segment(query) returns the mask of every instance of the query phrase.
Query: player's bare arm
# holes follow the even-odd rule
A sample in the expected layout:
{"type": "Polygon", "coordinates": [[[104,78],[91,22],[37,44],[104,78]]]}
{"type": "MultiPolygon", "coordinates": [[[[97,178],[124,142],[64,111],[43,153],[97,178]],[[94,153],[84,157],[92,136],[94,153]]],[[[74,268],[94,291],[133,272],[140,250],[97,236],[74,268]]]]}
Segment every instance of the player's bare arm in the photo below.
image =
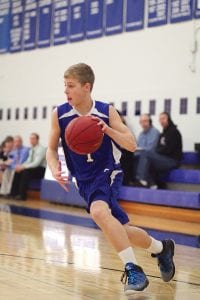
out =
{"type": "Polygon", "coordinates": [[[56,108],[52,113],[51,128],[50,133],[48,146],[46,156],[47,162],[51,171],[53,176],[59,184],[61,184],[64,189],[68,191],[68,190],[65,185],[68,183],[68,176],[64,176],[62,171],[61,168],[61,164],[58,158],[58,146],[60,134],[60,129],[58,123],[57,112],[56,108]]]}
{"type": "Polygon", "coordinates": [[[109,127],[102,119],[99,123],[102,127],[103,132],[106,134],[113,140],[123,148],[129,151],[134,152],[136,149],[137,145],[134,137],[131,132],[127,126],[123,124],[119,115],[116,110],[113,106],[109,106],[109,127]]]}

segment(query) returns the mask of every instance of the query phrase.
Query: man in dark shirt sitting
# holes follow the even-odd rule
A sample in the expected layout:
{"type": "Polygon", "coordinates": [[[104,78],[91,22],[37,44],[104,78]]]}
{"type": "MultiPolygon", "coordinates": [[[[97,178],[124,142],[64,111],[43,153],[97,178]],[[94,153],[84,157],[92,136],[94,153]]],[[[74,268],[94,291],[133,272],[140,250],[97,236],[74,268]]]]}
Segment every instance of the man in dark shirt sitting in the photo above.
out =
{"type": "Polygon", "coordinates": [[[164,112],[160,114],[159,119],[160,123],[163,128],[163,132],[160,135],[158,143],[156,149],[151,151],[145,151],[141,154],[140,159],[138,165],[136,179],[137,177],[138,182],[137,186],[149,187],[153,188],[157,188],[156,182],[157,183],[162,173],[169,170],[179,167],[182,156],[182,139],[181,135],[179,131],[171,119],[169,113],[164,112]]]}

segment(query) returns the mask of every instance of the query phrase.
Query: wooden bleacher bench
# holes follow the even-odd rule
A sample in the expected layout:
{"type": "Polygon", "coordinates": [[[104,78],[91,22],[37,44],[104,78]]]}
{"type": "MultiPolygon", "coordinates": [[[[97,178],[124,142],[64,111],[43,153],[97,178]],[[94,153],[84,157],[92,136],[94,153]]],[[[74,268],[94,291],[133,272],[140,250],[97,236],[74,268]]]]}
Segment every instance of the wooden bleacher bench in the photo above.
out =
{"type": "Polygon", "coordinates": [[[35,199],[40,200],[40,194],[42,179],[32,179],[29,185],[27,196],[28,196],[28,199],[35,199]]]}

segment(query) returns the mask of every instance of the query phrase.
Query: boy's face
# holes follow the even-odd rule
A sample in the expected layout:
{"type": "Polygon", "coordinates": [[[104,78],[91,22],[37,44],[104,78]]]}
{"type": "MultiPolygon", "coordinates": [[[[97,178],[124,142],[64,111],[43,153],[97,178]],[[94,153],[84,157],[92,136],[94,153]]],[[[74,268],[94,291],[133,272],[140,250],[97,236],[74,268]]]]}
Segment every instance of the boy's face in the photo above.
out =
{"type": "Polygon", "coordinates": [[[69,77],[64,79],[65,89],[64,93],[66,94],[67,100],[68,101],[70,105],[75,106],[80,104],[88,95],[89,92],[90,94],[90,85],[89,83],[81,84],[76,78],[72,77],[69,77]]]}

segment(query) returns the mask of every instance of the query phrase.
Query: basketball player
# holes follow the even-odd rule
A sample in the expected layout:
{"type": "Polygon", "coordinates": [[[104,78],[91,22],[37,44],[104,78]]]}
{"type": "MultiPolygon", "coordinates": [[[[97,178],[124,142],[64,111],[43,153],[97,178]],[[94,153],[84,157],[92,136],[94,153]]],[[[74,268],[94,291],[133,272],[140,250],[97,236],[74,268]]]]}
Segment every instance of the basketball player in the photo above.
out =
{"type": "Polygon", "coordinates": [[[67,102],[59,106],[53,111],[51,128],[48,148],[47,153],[47,162],[55,179],[67,190],[68,177],[64,175],[61,169],[61,165],[58,159],[57,149],[60,137],[61,138],[67,165],[71,173],[76,179],[80,195],[84,198],[87,203],[88,210],[92,218],[101,229],[106,238],[113,246],[124,264],[125,268],[121,281],[125,284],[124,288],[125,294],[129,295],[136,291],[142,291],[147,287],[149,282],[143,270],[138,264],[132,246],[146,249],[152,256],[157,258],[161,274],[163,280],[167,282],[173,278],[175,271],[175,267],[173,262],[174,248],[174,242],[170,240],[159,241],[150,236],[142,229],[129,225],[129,218],[119,205],[117,201],[118,191],[122,181],[123,174],[119,163],[121,147],[130,151],[134,152],[136,148],[136,143],[134,138],[130,131],[122,122],[114,107],[106,103],[96,101],[91,98],[91,93],[93,86],[95,77],[93,71],[90,66],[82,63],[71,66],[64,74],[65,91],[67,102]],[[75,153],[68,148],[65,142],[65,129],[71,120],[82,115],[91,115],[99,120],[99,125],[104,133],[103,143],[97,151],[91,154],[85,155],[80,155],[75,153]]]}

